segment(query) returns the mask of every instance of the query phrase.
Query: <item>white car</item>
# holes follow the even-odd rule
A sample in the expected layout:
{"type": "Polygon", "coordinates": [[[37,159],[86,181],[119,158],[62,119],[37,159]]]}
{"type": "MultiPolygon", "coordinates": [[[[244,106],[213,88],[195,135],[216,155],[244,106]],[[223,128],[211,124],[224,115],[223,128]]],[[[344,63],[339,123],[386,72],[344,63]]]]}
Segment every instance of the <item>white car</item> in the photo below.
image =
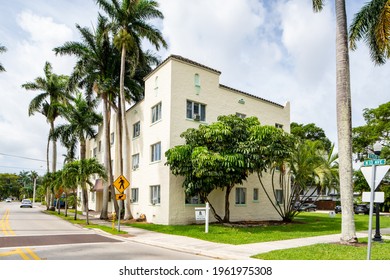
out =
{"type": "Polygon", "coordinates": [[[20,207],[21,208],[26,208],[24,207],[28,208],[32,208],[32,203],[30,199],[23,199],[21,204],[20,207]]]}
{"type": "Polygon", "coordinates": [[[8,198],[5,200],[7,203],[12,202],[12,199],[10,198],[8,198]]]}

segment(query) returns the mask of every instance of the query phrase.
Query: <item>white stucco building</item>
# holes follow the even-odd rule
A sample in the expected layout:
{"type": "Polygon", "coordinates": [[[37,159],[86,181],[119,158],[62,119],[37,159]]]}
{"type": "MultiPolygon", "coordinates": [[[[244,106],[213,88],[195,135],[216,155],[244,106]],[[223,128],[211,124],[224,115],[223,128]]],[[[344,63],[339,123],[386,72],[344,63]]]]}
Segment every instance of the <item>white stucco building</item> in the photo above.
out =
{"type": "MultiPolygon", "coordinates": [[[[160,224],[186,224],[195,222],[194,207],[200,207],[196,198],[186,198],[182,185],[182,178],[174,176],[170,173],[169,167],[164,165],[166,161],[164,154],[167,149],[185,142],[179,135],[190,127],[196,128],[201,123],[208,124],[216,121],[219,115],[239,114],[241,116],[257,116],[263,125],[274,125],[280,127],[289,132],[290,124],[290,106],[288,102],[283,106],[262,98],[219,84],[220,72],[209,67],[179,56],[171,55],[150,73],[145,79],[145,94],[144,99],[133,106],[126,112],[129,132],[129,154],[131,165],[127,178],[130,182],[129,193],[132,213],[136,219],[143,213],[149,222],[160,224]]],[[[251,176],[244,184],[234,188],[231,193],[230,209],[231,221],[244,220],[276,220],[280,219],[263,192],[256,176],[251,176]]],[[[103,164],[104,150],[102,128],[100,128],[97,138],[88,142],[89,156],[95,156],[103,164]]],[[[111,134],[114,180],[122,174],[118,174],[119,165],[117,153],[117,135],[114,115],[112,119],[111,134]]],[[[224,191],[214,191],[209,197],[220,216],[224,216],[224,191]]],[[[91,192],[89,200],[90,209],[100,211],[102,206],[102,190],[98,187],[96,192],[91,192]]]]}

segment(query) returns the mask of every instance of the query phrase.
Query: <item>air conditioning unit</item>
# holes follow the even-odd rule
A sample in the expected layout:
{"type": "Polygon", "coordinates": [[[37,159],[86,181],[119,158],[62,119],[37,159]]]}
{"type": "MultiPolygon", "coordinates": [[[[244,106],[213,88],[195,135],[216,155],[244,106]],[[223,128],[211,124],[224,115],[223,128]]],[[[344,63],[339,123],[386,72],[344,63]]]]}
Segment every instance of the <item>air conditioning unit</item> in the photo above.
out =
{"type": "Polygon", "coordinates": [[[139,168],[139,167],[138,163],[137,165],[134,165],[132,169],[135,170],[139,168]]]}
{"type": "Polygon", "coordinates": [[[194,120],[196,121],[200,121],[200,115],[198,114],[194,114],[193,117],[194,120]]]}

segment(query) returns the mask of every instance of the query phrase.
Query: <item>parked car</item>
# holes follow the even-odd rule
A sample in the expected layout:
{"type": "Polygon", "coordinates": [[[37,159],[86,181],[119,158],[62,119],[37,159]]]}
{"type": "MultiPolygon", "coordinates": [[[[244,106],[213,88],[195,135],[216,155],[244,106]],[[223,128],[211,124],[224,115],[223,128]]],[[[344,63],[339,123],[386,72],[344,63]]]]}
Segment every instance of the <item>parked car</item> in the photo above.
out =
{"type": "Polygon", "coordinates": [[[12,202],[12,199],[11,198],[7,198],[5,201],[8,203],[12,202]]]}
{"type": "Polygon", "coordinates": [[[337,205],[334,210],[336,214],[341,213],[342,212],[341,207],[341,205],[337,205]]]}
{"type": "Polygon", "coordinates": [[[369,214],[369,209],[368,205],[364,204],[358,204],[356,205],[355,205],[354,209],[354,213],[357,214],[369,214]]]}
{"type": "Polygon", "coordinates": [[[23,199],[21,204],[20,207],[21,208],[32,208],[32,203],[30,199],[23,199]]]}
{"type": "Polygon", "coordinates": [[[299,206],[298,210],[299,212],[303,211],[307,212],[311,211],[315,211],[317,210],[317,206],[315,204],[309,203],[303,203],[303,204],[299,206]]]}

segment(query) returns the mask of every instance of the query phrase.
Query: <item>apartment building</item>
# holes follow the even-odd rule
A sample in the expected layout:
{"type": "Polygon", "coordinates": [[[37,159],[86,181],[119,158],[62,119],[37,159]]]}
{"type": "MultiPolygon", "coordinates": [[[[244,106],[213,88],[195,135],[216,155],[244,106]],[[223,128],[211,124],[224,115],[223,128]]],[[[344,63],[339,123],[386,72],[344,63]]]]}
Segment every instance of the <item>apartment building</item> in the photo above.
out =
{"type": "MultiPolygon", "coordinates": [[[[131,202],[131,210],[135,219],[144,214],[148,222],[159,224],[186,224],[195,222],[194,208],[203,206],[201,202],[197,197],[186,197],[182,185],[182,178],[172,175],[166,164],[165,151],[170,148],[185,143],[180,134],[189,128],[195,128],[202,124],[208,124],[216,121],[219,115],[236,114],[243,117],[248,116],[257,116],[263,125],[273,125],[280,127],[289,132],[290,122],[290,106],[288,101],[284,106],[256,96],[220,84],[219,79],[221,72],[191,60],[172,54],[144,78],[145,84],[145,94],[144,99],[133,106],[126,112],[129,134],[129,154],[131,165],[127,175],[123,173],[130,182],[129,195],[131,202]]],[[[245,220],[276,220],[280,219],[268,200],[262,189],[256,176],[250,176],[245,183],[234,188],[231,194],[230,209],[232,221],[245,220]]],[[[113,115],[111,127],[111,144],[113,164],[114,179],[118,177],[119,163],[115,117],[113,115]]],[[[102,128],[100,128],[97,138],[88,142],[89,155],[97,158],[103,163],[104,150],[102,128]]],[[[91,209],[99,211],[102,206],[102,180],[97,180],[94,191],[90,193],[89,203],[91,209]]],[[[210,200],[219,214],[224,216],[224,191],[215,191],[210,194],[210,200]]],[[[270,178],[265,180],[269,184],[270,178]]]]}

